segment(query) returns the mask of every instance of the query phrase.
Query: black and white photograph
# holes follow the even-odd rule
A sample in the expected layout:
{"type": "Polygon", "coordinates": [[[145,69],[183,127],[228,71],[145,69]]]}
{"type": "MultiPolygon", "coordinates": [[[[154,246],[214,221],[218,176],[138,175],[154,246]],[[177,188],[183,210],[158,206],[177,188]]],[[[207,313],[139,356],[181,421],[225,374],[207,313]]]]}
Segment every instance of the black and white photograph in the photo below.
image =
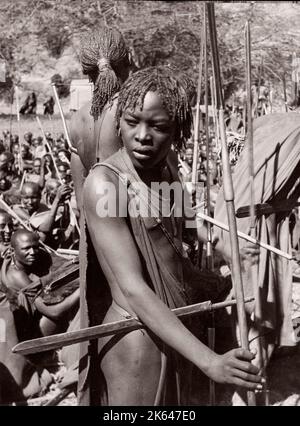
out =
{"type": "Polygon", "coordinates": [[[0,0],[0,406],[98,406],[98,421],[129,423],[174,421],[200,422],[198,407],[241,406],[300,406],[300,1],[226,1],[81,0],[0,0]]]}

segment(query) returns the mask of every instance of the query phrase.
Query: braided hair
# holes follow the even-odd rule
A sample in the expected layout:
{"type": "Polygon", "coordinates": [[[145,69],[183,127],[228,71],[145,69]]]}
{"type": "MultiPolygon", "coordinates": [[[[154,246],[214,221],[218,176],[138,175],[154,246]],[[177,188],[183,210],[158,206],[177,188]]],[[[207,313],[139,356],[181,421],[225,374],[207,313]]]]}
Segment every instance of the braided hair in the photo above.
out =
{"type": "Polygon", "coordinates": [[[139,108],[142,110],[146,94],[150,91],[158,93],[161,99],[163,105],[172,121],[175,121],[176,127],[174,144],[177,149],[181,149],[182,145],[190,138],[193,119],[192,110],[190,104],[190,96],[194,89],[194,85],[191,79],[186,76],[182,78],[176,76],[173,69],[167,66],[152,66],[136,72],[126,81],[120,90],[118,100],[118,105],[116,115],[117,129],[119,132],[120,126],[120,120],[122,115],[126,109],[132,110],[139,108]]]}
{"type": "Polygon", "coordinates": [[[82,37],[81,41],[80,56],[83,74],[87,74],[94,83],[94,87],[91,110],[91,114],[96,120],[101,113],[106,103],[112,100],[113,95],[119,91],[121,83],[121,72],[130,65],[129,53],[122,35],[117,29],[105,28],[102,30],[98,30],[88,33],[82,37]]]}

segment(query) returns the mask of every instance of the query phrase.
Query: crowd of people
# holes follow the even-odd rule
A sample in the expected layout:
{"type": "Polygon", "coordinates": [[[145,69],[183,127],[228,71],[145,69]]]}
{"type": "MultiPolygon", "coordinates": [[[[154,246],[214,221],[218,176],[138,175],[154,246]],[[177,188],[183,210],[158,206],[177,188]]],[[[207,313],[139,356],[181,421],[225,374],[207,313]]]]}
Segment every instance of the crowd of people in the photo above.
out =
{"type": "MultiPolygon", "coordinates": [[[[248,306],[249,335],[254,335],[249,351],[240,347],[234,310],[224,310],[214,317],[216,329],[222,329],[215,347],[209,345],[206,331],[213,318],[202,314],[182,323],[171,310],[206,301],[219,302],[235,298],[231,277],[232,263],[229,236],[217,229],[211,240],[215,253],[215,263],[209,271],[202,260],[208,243],[207,224],[197,218],[192,176],[194,162],[196,166],[196,184],[200,182],[206,211],[226,224],[225,204],[222,191],[223,179],[219,141],[213,129],[209,129],[208,142],[202,129],[199,134],[199,148],[194,159],[192,97],[195,89],[191,79],[169,66],[158,66],[132,72],[129,51],[121,33],[114,28],[87,33],[81,44],[81,67],[95,85],[92,100],[73,115],[69,127],[72,149],[67,144],[63,135],[34,136],[28,131],[22,140],[6,131],[0,143],[0,239],[1,249],[0,312],[6,323],[9,338],[0,356],[0,403],[20,401],[42,392],[53,379],[46,367],[55,354],[21,356],[10,351],[17,342],[55,333],[128,319],[139,319],[145,326],[143,330],[125,331],[65,348],[61,353],[68,369],[62,385],[75,391],[80,405],[200,405],[207,390],[198,383],[205,383],[205,377],[218,383],[233,386],[243,400],[243,390],[260,391],[266,386],[264,367],[276,345],[294,345],[291,317],[291,280],[289,263],[254,244],[241,243],[240,255],[246,296],[257,296],[258,291],[247,275],[250,269],[257,278],[263,313],[257,313],[256,302],[248,306]],[[180,210],[185,186],[188,190],[189,218],[180,210]],[[181,190],[165,193],[160,190],[177,183],[181,190]],[[205,196],[207,186],[211,190],[209,207],[205,196]],[[267,336],[263,344],[263,355],[258,348],[263,336],[267,336]],[[79,249],[79,256],[61,255],[79,249]]],[[[256,228],[260,238],[287,252],[299,250],[299,238],[292,239],[289,219],[291,211],[282,207],[282,200],[297,201],[300,190],[298,175],[300,127],[294,114],[271,114],[258,118],[253,132],[257,149],[254,160],[255,203],[277,203],[270,215],[256,216],[256,228]],[[276,144],[269,134],[270,127],[277,135],[276,144]]],[[[234,132],[228,127],[230,158],[237,208],[246,205],[247,142],[244,133],[234,132]]],[[[249,217],[238,220],[238,228],[249,234],[249,217]]]]}
{"type": "Polygon", "coordinates": [[[33,395],[37,395],[47,389],[53,380],[53,376],[42,365],[41,360],[33,360],[10,353],[14,344],[25,339],[51,334],[67,329],[69,323],[78,309],[79,297],[79,270],[77,258],[72,256],[72,265],[66,257],[58,254],[59,249],[78,249],[79,243],[78,213],[70,167],[71,154],[63,134],[53,135],[49,132],[45,133],[46,142],[42,136],[26,132],[21,141],[17,135],[11,135],[9,131],[4,131],[0,143],[0,210],[1,232],[0,238],[1,264],[0,305],[1,317],[5,319],[7,326],[7,343],[1,347],[0,356],[0,397],[1,403],[24,400],[33,395]],[[48,285],[54,285],[64,277],[68,277],[70,272],[71,278],[59,295],[55,293],[52,298],[40,293],[48,285]],[[70,270],[75,266],[76,279],[70,270]]]}

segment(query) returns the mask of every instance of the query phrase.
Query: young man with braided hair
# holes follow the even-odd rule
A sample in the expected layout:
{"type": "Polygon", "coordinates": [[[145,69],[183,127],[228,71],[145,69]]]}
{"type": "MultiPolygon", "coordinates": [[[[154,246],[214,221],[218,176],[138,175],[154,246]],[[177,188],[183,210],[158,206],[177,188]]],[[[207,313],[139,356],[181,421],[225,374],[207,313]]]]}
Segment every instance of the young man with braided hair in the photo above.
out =
{"type": "Polygon", "coordinates": [[[87,75],[94,85],[93,99],[87,103],[77,112],[72,116],[70,127],[70,135],[74,149],[72,153],[71,165],[78,205],[81,208],[81,192],[84,179],[93,164],[97,161],[106,159],[120,148],[120,140],[115,130],[115,118],[117,94],[122,84],[129,75],[130,62],[129,53],[121,33],[115,29],[105,28],[101,30],[89,32],[82,38],[80,55],[83,73],[87,75]]]}
{"type": "Polygon", "coordinates": [[[88,310],[87,325],[94,325],[96,316],[105,308],[103,323],[116,321],[126,318],[137,317],[146,325],[146,329],[103,338],[90,343],[89,351],[81,354],[79,393],[81,404],[126,405],[175,405],[189,402],[182,394],[185,388],[184,379],[188,376],[185,358],[215,381],[233,384],[251,389],[261,388],[258,369],[250,364],[255,355],[248,351],[236,349],[222,355],[217,355],[201,342],[177,318],[170,309],[189,304],[189,284],[183,279],[182,218],[174,214],[178,207],[176,196],[163,198],[155,188],[155,184],[178,182],[177,170],[170,162],[169,155],[172,144],[179,148],[190,136],[192,116],[187,89],[168,67],[152,67],[136,73],[123,84],[118,97],[117,124],[124,147],[104,162],[95,164],[86,180],[83,193],[83,203],[89,242],[87,255],[90,262],[95,260],[91,255],[91,244],[100,266],[97,285],[91,288],[89,263],[85,272],[87,280],[86,299],[88,310]],[[101,212],[102,197],[104,193],[107,206],[113,206],[112,211],[101,212]],[[144,214],[145,210],[140,208],[145,204],[150,215],[144,214]],[[102,293],[97,301],[96,292],[99,288],[102,293]]]}

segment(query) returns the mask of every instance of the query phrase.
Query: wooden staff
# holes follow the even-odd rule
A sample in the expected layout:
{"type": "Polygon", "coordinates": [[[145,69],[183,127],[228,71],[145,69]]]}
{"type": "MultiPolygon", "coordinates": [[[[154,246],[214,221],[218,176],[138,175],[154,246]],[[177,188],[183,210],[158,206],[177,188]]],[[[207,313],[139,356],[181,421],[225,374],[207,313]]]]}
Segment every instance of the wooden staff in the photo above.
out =
{"type": "Polygon", "coordinates": [[[22,166],[21,147],[21,140],[20,121],[20,115],[19,108],[20,110],[19,99],[19,92],[17,84],[15,87],[16,99],[16,112],[17,118],[18,136],[19,138],[18,143],[19,147],[18,160],[19,174],[21,174],[23,168],[22,166]]]}
{"type": "Polygon", "coordinates": [[[198,181],[197,176],[198,154],[199,137],[200,117],[200,112],[201,114],[200,107],[201,94],[202,76],[203,57],[204,51],[204,38],[205,28],[203,23],[202,31],[200,52],[199,67],[198,79],[197,90],[196,113],[194,129],[194,141],[193,154],[192,177],[192,182],[195,186],[198,181]]]}
{"type": "MultiPolygon", "coordinates": [[[[106,336],[115,335],[122,333],[127,333],[132,331],[147,328],[141,321],[134,317],[132,318],[113,322],[94,326],[78,330],[39,338],[21,342],[12,349],[13,352],[25,355],[30,354],[37,353],[53,349],[56,349],[73,344],[96,339],[106,336]]],[[[237,305],[235,300],[228,301],[212,304],[211,301],[207,301],[200,303],[186,306],[179,308],[172,309],[172,311],[178,318],[182,319],[197,315],[203,312],[208,312],[212,310],[222,309],[228,307],[237,305]]],[[[251,302],[255,299],[251,297],[245,300],[245,303],[251,302]]]]}
{"type": "Polygon", "coordinates": [[[246,73],[247,107],[247,133],[248,155],[249,180],[250,208],[250,235],[255,236],[255,214],[254,203],[255,205],[254,196],[254,160],[253,137],[253,130],[252,111],[251,88],[251,41],[250,28],[249,21],[247,21],[245,27],[245,35],[246,57],[246,73]]]}
{"type": "MultiPolygon", "coordinates": [[[[207,27],[206,10],[204,10],[204,68],[205,90],[205,124],[206,146],[206,165],[207,163],[206,174],[207,178],[206,183],[206,205],[207,203],[206,212],[210,217],[210,188],[211,190],[210,180],[211,174],[209,168],[209,155],[210,151],[209,136],[209,120],[208,97],[209,84],[208,81],[208,63],[207,40],[207,27]]],[[[208,270],[213,271],[214,267],[213,262],[212,228],[210,223],[208,223],[207,230],[206,257],[206,266],[208,270]]],[[[211,323],[208,329],[208,344],[210,349],[214,351],[215,349],[215,329],[214,318],[212,314],[211,319],[211,323]]],[[[209,384],[209,400],[210,406],[215,406],[215,385],[214,381],[210,379],[209,384]]]]}
{"type": "Polygon", "coordinates": [[[26,169],[23,173],[23,174],[21,182],[19,191],[21,192],[24,184],[25,182],[25,180],[27,172],[26,169]]]}
{"type": "MultiPolygon", "coordinates": [[[[240,231],[237,231],[238,238],[240,238],[259,246],[271,252],[288,260],[295,260],[295,257],[290,254],[289,254],[255,238],[251,237],[251,236],[240,231]]],[[[229,226],[199,211],[198,210],[197,215],[198,217],[216,226],[221,229],[226,230],[224,231],[229,232],[229,226]]]]}
{"type": "Polygon", "coordinates": [[[72,146],[69,135],[65,119],[63,111],[61,106],[60,101],[56,88],[55,83],[51,83],[52,87],[54,93],[55,99],[57,103],[61,117],[63,125],[65,135],[69,149],[72,150],[72,146]]]}
{"type": "MultiPolygon", "coordinates": [[[[220,132],[222,149],[223,183],[224,199],[226,203],[227,213],[230,233],[231,253],[232,275],[235,291],[237,303],[237,312],[240,335],[241,345],[244,349],[249,350],[248,331],[246,315],[244,303],[244,292],[243,288],[241,266],[240,261],[236,219],[235,214],[234,197],[234,193],[228,153],[227,147],[225,126],[224,117],[224,101],[221,82],[220,68],[216,28],[214,6],[214,2],[208,2],[206,6],[208,14],[208,19],[212,53],[213,65],[215,72],[215,79],[217,99],[217,106],[219,113],[220,132]]],[[[248,392],[248,405],[256,405],[254,392],[248,392]]]]}
{"type": "MultiPolygon", "coordinates": [[[[43,139],[46,146],[52,159],[56,174],[61,185],[63,182],[60,174],[56,164],[55,158],[54,158],[50,144],[49,144],[45,135],[44,130],[42,126],[41,122],[38,116],[36,116],[36,120],[37,120],[39,126],[42,133],[43,139]]],[[[73,210],[69,199],[66,203],[68,204],[70,212],[70,214],[72,217],[74,221],[76,229],[77,229],[79,235],[80,237],[80,229],[74,212],[73,211],[73,210]]]]}
{"type": "Polygon", "coordinates": [[[79,250],[68,249],[60,248],[56,250],[58,251],[57,252],[64,255],[73,256],[79,256],[79,250]]]}
{"type": "MultiPolygon", "coordinates": [[[[205,29],[204,33],[205,33],[204,41],[205,56],[204,54],[205,62],[205,123],[206,145],[207,167],[206,173],[207,175],[206,187],[207,207],[207,213],[210,217],[210,189],[211,191],[210,178],[211,176],[209,168],[209,155],[210,151],[209,136],[209,132],[208,125],[209,120],[208,97],[208,92],[209,88],[208,79],[208,64],[207,41],[207,36],[206,13],[204,23],[205,29]]],[[[212,225],[208,224],[207,230],[207,267],[209,270],[213,270],[213,264],[212,241],[212,237],[211,226],[212,225]]]]}
{"type": "MultiPolygon", "coordinates": [[[[245,27],[245,37],[246,59],[246,76],[247,98],[247,133],[248,155],[249,184],[250,212],[250,234],[254,239],[256,236],[256,232],[255,221],[256,217],[255,212],[255,200],[254,177],[255,173],[254,166],[254,154],[253,131],[252,106],[251,91],[251,39],[250,24],[247,20],[245,27]]],[[[257,325],[259,333],[258,346],[258,352],[259,362],[264,374],[265,379],[266,379],[263,355],[263,348],[265,344],[264,338],[262,336],[261,322],[262,316],[262,303],[260,291],[256,291],[255,310],[256,318],[258,318],[258,323],[257,325]]],[[[254,289],[258,287],[257,278],[258,276],[257,265],[252,265],[249,270],[250,274],[250,279],[252,283],[252,288],[254,289]]]]}
{"type": "MultiPolygon", "coordinates": [[[[259,70],[258,86],[257,89],[257,104],[255,114],[256,119],[258,116],[258,108],[260,93],[260,89],[262,76],[263,64],[263,57],[261,53],[261,62],[259,70]]],[[[247,21],[246,26],[247,24],[249,29],[249,21],[247,21]]],[[[249,38],[250,36],[250,29],[249,31],[249,38]]],[[[251,86],[250,89],[251,91],[251,86]]]]}

